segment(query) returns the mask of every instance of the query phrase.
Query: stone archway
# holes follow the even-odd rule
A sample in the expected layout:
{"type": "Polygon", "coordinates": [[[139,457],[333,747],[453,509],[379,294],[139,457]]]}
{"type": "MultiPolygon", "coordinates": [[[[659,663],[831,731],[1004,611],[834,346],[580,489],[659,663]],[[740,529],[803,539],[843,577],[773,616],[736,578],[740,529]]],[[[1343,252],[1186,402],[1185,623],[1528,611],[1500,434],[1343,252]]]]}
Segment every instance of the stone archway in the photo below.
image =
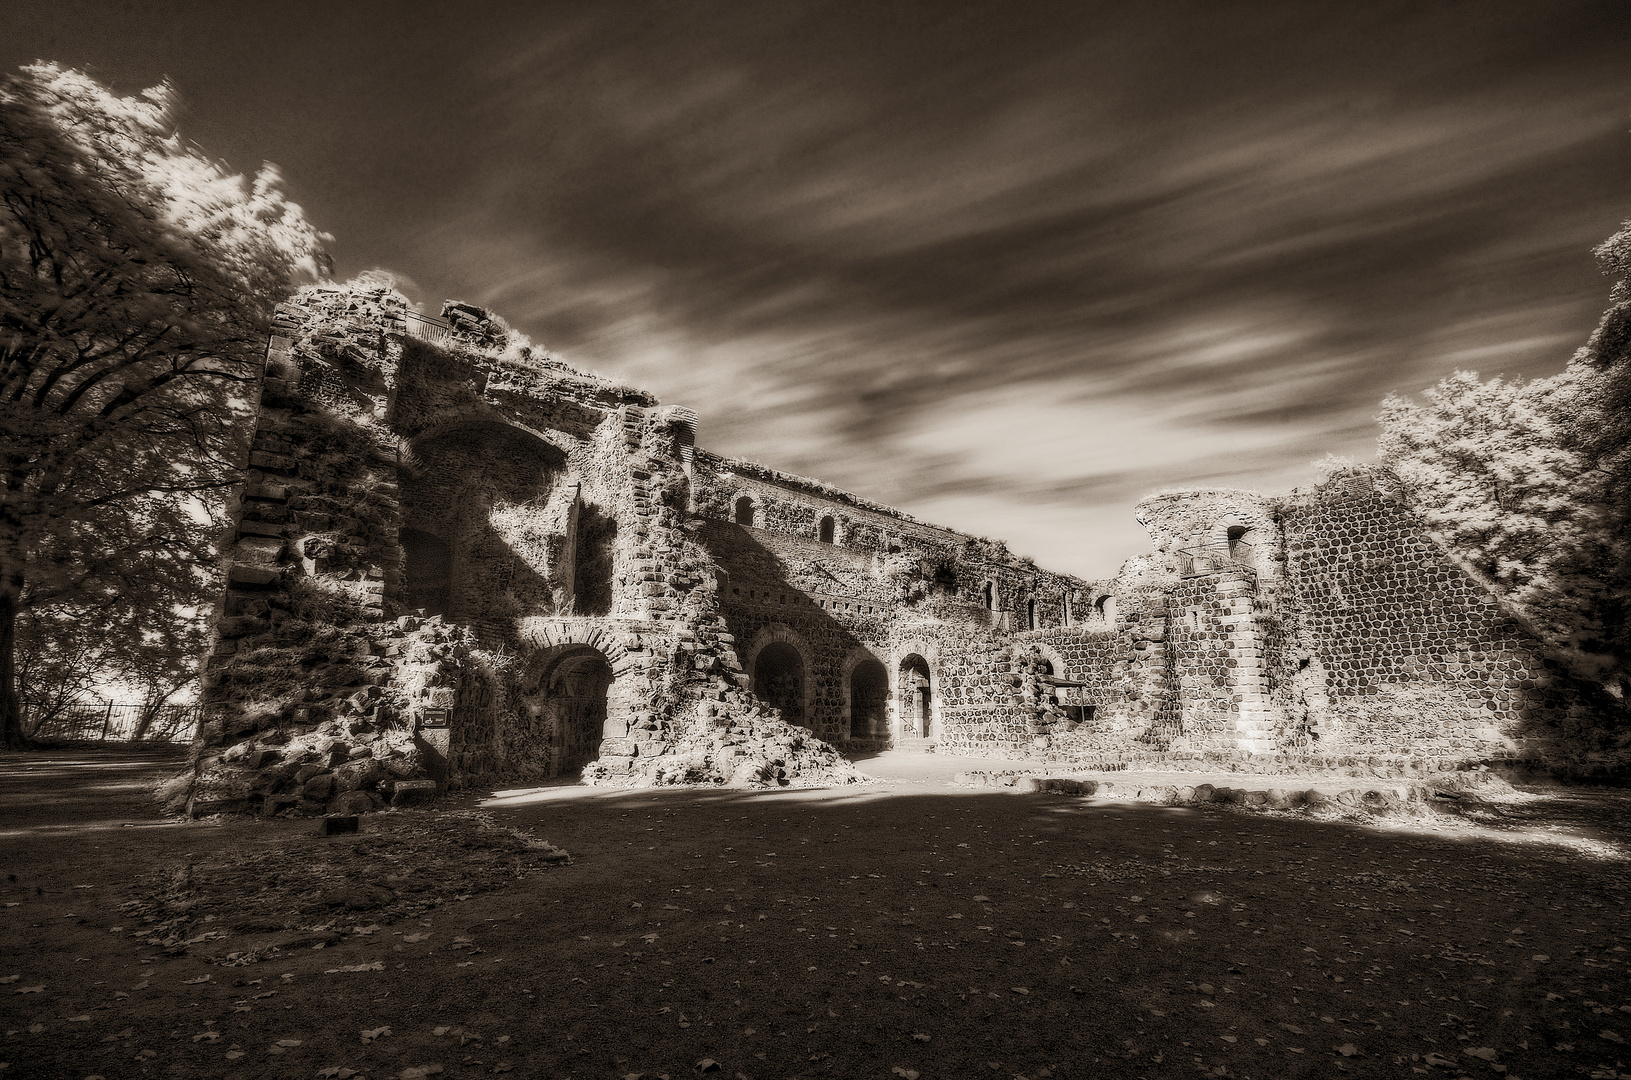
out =
{"type": "Polygon", "coordinates": [[[888,670],[890,677],[890,704],[892,712],[892,733],[898,741],[938,737],[942,721],[938,667],[939,653],[935,644],[927,640],[909,639],[898,643],[892,651],[888,670]]]}
{"type": "Polygon", "coordinates": [[[622,746],[630,732],[631,704],[643,654],[628,652],[614,636],[584,620],[557,618],[524,619],[521,629],[523,640],[535,650],[525,665],[518,702],[536,741],[548,747],[549,776],[574,772],[603,755],[626,753],[622,746]]]}
{"type": "Polygon", "coordinates": [[[899,663],[897,685],[902,738],[930,739],[935,736],[932,671],[926,658],[915,652],[902,657],[899,663]]]}
{"type": "Polygon", "coordinates": [[[802,637],[785,625],[774,623],[764,628],[756,637],[747,655],[747,669],[751,674],[751,691],[762,701],[779,709],[787,722],[814,729],[811,713],[811,683],[814,670],[814,656],[802,637]]]}
{"type": "Polygon", "coordinates": [[[851,739],[872,739],[884,737],[888,732],[889,675],[886,665],[879,659],[863,649],[856,649],[846,660],[842,674],[843,705],[845,713],[843,729],[851,739]]]}

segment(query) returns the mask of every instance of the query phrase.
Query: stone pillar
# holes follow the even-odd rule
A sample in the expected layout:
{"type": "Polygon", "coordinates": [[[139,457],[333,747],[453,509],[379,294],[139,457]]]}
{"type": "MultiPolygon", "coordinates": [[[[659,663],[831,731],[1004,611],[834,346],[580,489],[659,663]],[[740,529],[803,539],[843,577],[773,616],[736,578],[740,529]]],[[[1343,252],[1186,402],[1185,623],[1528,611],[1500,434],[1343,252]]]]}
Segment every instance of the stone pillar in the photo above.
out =
{"type": "Polygon", "coordinates": [[[1268,675],[1264,662],[1264,652],[1255,612],[1256,579],[1247,571],[1226,571],[1216,577],[1217,601],[1220,609],[1217,620],[1225,642],[1226,667],[1236,748],[1247,753],[1273,753],[1276,749],[1274,735],[1280,711],[1271,703],[1268,675]]]}

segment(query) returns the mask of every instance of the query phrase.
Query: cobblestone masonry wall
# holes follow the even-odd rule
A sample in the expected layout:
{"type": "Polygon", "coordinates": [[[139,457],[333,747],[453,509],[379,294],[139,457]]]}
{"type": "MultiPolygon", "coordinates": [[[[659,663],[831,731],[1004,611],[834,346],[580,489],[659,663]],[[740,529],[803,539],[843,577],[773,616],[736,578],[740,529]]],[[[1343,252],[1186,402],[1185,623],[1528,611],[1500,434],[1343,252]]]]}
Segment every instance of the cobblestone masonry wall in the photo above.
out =
{"type": "Polygon", "coordinates": [[[1169,492],[1139,504],[1154,550],[1130,559],[1115,580],[1092,582],[1046,571],[995,543],[932,525],[824,484],[698,449],[695,414],[530,353],[479,307],[451,302],[431,320],[384,287],[308,288],[278,314],[204,684],[212,719],[201,734],[193,809],[326,810],[377,805],[422,776],[444,787],[578,768],[590,782],[829,782],[853,777],[832,746],[934,745],[951,754],[1026,754],[1077,761],[1257,754],[1557,755],[1612,748],[1616,706],[1569,679],[1423,531],[1387,474],[1357,470],[1284,500],[1231,491],[1169,492]]]}
{"type": "Polygon", "coordinates": [[[1595,707],[1588,690],[1563,672],[1479,584],[1456,566],[1427,535],[1391,475],[1356,471],[1337,478],[1313,495],[1288,499],[1283,507],[1286,591],[1283,602],[1296,610],[1303,632],[1299,642],[1281,658],[1276,682],[1283,709],[1303,712],[1314,743],[1381,753],[1404,746],[1433,753],[1504,749],[1544,755],[1564,744],[1585,748],[1600,729],[1606,702],[1595,707]]]}

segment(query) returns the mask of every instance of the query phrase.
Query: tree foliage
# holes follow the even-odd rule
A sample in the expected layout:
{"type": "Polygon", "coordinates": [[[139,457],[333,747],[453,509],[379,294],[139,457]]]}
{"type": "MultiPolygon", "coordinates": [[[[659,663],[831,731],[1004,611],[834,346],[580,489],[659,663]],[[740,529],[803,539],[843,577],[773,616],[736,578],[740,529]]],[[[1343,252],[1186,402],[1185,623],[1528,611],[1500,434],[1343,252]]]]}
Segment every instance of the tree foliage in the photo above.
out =
{"type": "Polygon", "coordinates": [[[29,611],[88,621],[133,646],[165,637],[168,624],[208,590],[212,518],[241,454],[244,405],[260,372],[265,330],[275,305],[298,279],[322,274],[326,239],[283,194],[278,173],[269,165],[252,177],[239,176],[182,141],[173,131],[174,94],[168,83],[122,98],[79,72],[41,63],[0,82],[0,706],[8,745],[22,738],[13,667],[18,616],[29,611]]]}
{"type": "Polygon", "coordinates": [[[1617,277],[1609,308],[1591,339],[1556,377],[1528,381],[1479,378],[1474,372],[1457,372],[1424,393],[1421,403],[1390,395],[1379,418],[1381,458],[1404,480],[1419,510],[1450,547],[1491,581],[1507,603],[1571,661],[1574,668],[1623,695],[1631,667],[1631,645],[1626,618],[1631,589],[1631,289],[1631,228],[1630,224],[1596,251],[1606,271],[1617,277]]]}

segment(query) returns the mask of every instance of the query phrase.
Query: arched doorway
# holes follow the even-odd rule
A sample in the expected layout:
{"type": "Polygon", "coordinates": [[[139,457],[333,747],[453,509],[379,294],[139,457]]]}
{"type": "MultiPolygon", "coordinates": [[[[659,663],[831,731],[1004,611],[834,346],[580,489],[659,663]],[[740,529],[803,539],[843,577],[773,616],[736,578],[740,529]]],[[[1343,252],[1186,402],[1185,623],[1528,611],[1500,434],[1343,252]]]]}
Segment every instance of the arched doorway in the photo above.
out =
{"type": "Polygon", "coordinates": [[[551,736],[551,773],[575,772],[597,758],[608,715],[607,696],[614,676],[611,665],[603,654],[590,646],[567,650],[547,669],[539,689],[542,699],[541,708],[549,715],[551,736]]]}
{"type": "Polygon", "coordinates": [[[755,525],[756,509],[753,499],[746,495],[738,497],[734,505],[734,520],[739,525],[751,527],[755,525]]]}
{"type": "Polygon", "coordinates": [[[808,727],[805,714],[804,693],[806,674],[802,657],[797,649],[785,641],[772,641],[761,649],[754,662],[752,689],[755,695],[762,701],[777,708],[787,722],[808,727]]]}
{"type": "Polygon", "coordinates": [[[852,738],[869,738],[882,734],[887,722],[888,676],[885,666],[874,658],[868,657],[857,664],[850,675],[850,734],[852,738]]]}
{"type": "Polygon", "coordinates": [[[902,736],[909,738],[932,738],[932,693],[929,664],[920,654],[910,654],[901,660],[899,672],[900,712],[902,720],[902,736]]]}

